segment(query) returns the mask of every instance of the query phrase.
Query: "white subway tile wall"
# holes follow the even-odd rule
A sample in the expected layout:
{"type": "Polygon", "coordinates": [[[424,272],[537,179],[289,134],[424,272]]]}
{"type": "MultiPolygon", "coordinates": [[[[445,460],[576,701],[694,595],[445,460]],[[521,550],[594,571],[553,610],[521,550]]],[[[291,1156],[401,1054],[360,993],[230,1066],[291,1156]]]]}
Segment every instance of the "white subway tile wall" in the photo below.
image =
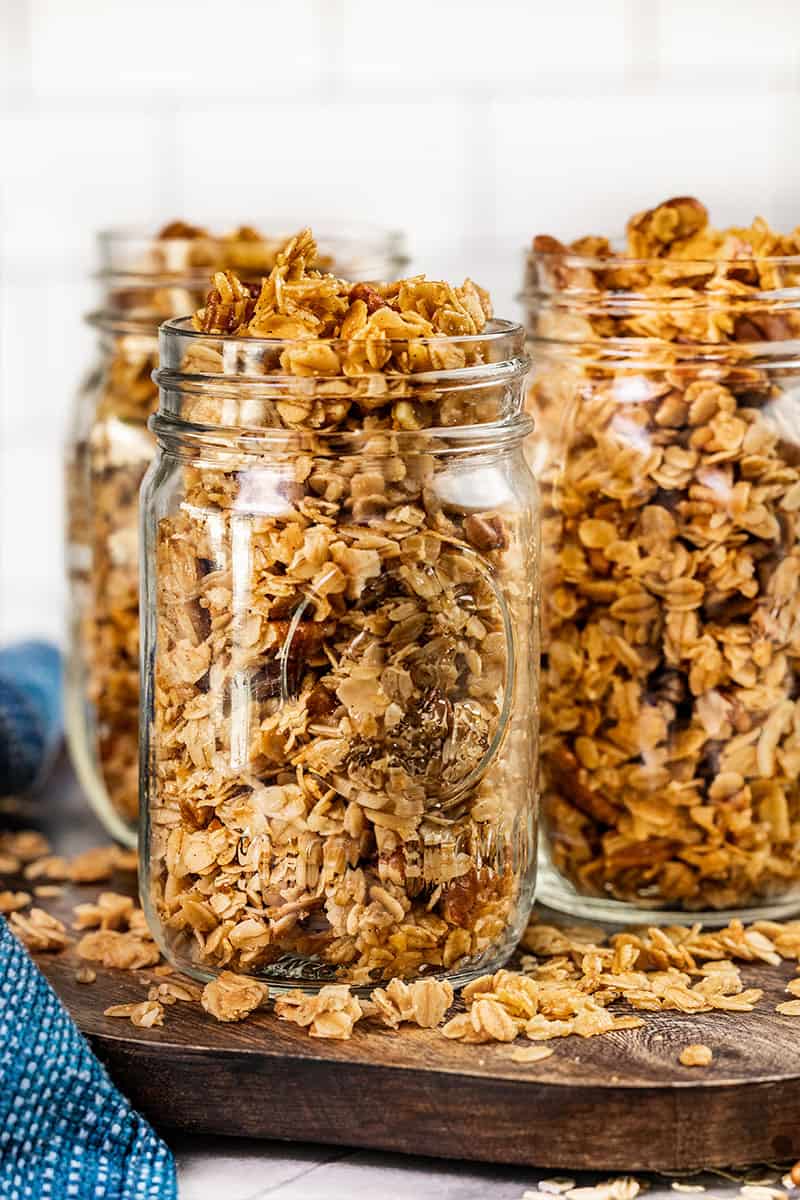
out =
{"type": "Polygon", "coordinates": [[[92,337],[81,321],[92,302],[93,237],[100,226],[169,220],[358,220],[406,228],[414,269],[456,276],[471,274],[494,289],[498,311],[514,315],[522,246],[536,230],[572,235],[592,229],[621,229],[628,212],[672,193],[699,193],[721,220],[749,219],[756,211],[787,227],[800,223],[798,136],[800,65],[800,5],[794,0],[406,0],[402,6],[383,0],[146,0],[128,6],[101,0],[0,0],[0,639],[34,633],[60,638],[64,626],[62,449],[71,398],[91,355],[92,337]]]}

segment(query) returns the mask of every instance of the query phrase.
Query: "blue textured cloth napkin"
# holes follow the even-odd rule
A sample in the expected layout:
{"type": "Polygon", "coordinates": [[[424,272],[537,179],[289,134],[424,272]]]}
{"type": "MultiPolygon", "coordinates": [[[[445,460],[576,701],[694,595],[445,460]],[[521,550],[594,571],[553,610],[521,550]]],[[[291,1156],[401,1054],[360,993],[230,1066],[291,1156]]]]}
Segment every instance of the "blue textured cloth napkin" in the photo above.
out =
{"type": "Polygon", "coordinates": [[[0,649],[0,796],[23,793],[35,785],[51,761],[61,737],[61,658],[57,649],[44,641],[28,641],[0,649]]]}
{"type": "Polygon", "coordinates": [[[0,1197],[4,1200],[174,1200],[177,1196],[174,1161],[168,1148],[116,1089],[42,974],[0,917],[0,1197]]]}

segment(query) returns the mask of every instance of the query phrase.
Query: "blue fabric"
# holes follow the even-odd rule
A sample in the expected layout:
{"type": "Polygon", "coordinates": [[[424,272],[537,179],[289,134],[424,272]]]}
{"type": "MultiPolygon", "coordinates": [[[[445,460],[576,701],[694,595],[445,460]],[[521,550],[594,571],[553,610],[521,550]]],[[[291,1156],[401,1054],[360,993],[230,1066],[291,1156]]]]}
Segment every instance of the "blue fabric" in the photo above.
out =
{"type": "Polygon", "coordinates": [[[0,918],[0,1197],[4,1200],[175,1200],[177,1194],[174,1163],[168,1148],[116,1089],[34,962],[0,918]]]}
{"type": "Polygon", "coordinates": [[[61,658],[57,649],[45,642],[29,641],[0,650],[0,795],[17,794],[27,791],[37,782],[51,760],[60,740],[62,723],[61,698],[61,658]]]}

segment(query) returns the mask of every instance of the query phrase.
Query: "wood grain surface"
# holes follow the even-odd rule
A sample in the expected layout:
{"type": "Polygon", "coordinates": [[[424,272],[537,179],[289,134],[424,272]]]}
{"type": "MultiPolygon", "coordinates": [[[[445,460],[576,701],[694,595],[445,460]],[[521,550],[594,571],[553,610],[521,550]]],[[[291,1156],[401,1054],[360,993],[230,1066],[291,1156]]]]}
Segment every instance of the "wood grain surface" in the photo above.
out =
{"type": "MultiPolygon", "coordinates": [[[[550,1059],[525,1065],[512,1062],[510,1046],[468,1046],[446,1040],[435,1031],[408,1029],[395,1033],[364,1025],[346,1042],[320,1041],[263,1011],[240,1024],[220,1025],[193,1003],[167,1007],[164,1027],[147,1030],[102,1015],[108,1005],[143,1000],[153,971],[123,972],[97,967],[96,983],[82,986],[74,978],[80,960],[69,950],[57,955],[39,954],[36,959],[120,1087],[156,1125],[190,1131],[320,1142],[439,1156],[568,1169],[679,1171],[704,1166],[800,1157],[800,1020],[774,1012],[794,967],[743,966],[746,985],[762,987],[766,994],[753,1014],[646,1014],[646,1027],[588,1039],[558,1039],[550,1059]],[[677,1059],[682,1046],[701,1041],[714,1048],[714,1063],[706,1069],[682,1068],[677,1059]]],[[[38,824],[61,852],[70,853],[105,840],[66,770],[40,803],[38,824]]],[[[68,885],[62,896],[39,903],[69,922],[73,904],[92,899],[98,887],[68,885]]],[[[102,889],[131,890],[132,881],[122,875],[102,889]]]]}

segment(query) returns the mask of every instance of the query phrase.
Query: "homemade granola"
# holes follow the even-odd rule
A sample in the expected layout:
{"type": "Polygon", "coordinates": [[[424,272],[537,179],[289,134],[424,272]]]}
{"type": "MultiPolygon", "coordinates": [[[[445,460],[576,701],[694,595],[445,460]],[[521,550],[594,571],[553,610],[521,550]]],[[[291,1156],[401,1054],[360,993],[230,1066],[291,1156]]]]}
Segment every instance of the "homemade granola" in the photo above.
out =
{"type": "Polygon", "coordinates": [[[243,1019],[267,1000],[268,990],[266,986],[250,978],[240,976],[224,970],[220,975],[206,985],[201,998],[202,1007],[219,1021],[224,1022],[238,1021],[243,1019]]]}
{"type": "Polygon", "coordinates": [[[696,1043],[685,1046],[681,1051],[678,1059],[683,1066],[692,1067],[703,1067],[711,1065],[713,1058],[713,1053],[710,1047],[701,1043],[696,1043]]]}
{"type": "MultiPolygon", "coordinates": [[[[625,1005],[639,1013],[668,1012],[674,1016],[713,1013],[725,1020],[737,1012],[764,1011],[762,990],[745,986],[739,964],[763,963],[774,969],[794,960],[799,973],[786,983],[786,992],[795,998],[800,992],[800,920],[781,922],[762,920],[746,926],[736,919],[721,929],[705,931],[699,923],[609,934],[597,926],[550,926],[535,912],[524,932],[515,970],[503,969],[473,980],[456,994],[448,981],[432,978],[407,983],[397,978],[373,990],[368,999],[357,999],[347,986],[325,987],[315,998],[296,991],[276,1002],[274,1013],[321,1038],[349,1038],[358,1029],[374,1029],[377,1023],[396,1031],[403,1023],[440,1031],[441,1036],[469,1043],[510,1044],[507,1057],[521,1064],[544,1061],[563,1037],[591,1037],[633,1030],[645,1025],[644,1017],[619,1010],[625,1005]]],[[[105,968],[136,973],[150,1005],[139,1002],[114,1007],[114,1015],[162,1025],[166,1008],[178,1003],[199,1004],[218,1021],[240,1020],[266,1006],[267,986],[259,980],[223,971],[204,989],[159,960],[158,952],[143,926],[142,911],[124,896],[101,892],[92,902],[73,906],[73,927],[80,929],[91,909],[95,925],[103,914],[119,913],[120,930],[96,930],[78,943],[75,981],[87,985],[96,981],[97,973],[85,960],[100,961],[105,968]]],[[[28,920],[11,924],[35,953],[72,953],[64,922],[36,909],[28,920]]],[[[776,1006],[779,1013],[791,1017],[800,1013],[800,1001],[790,1000],[776,1006]]],[[[688,1056],[698,1055],[693,1043],[688,1056]]]]}
{"type": "MultiPolygon", "coordinates": [[[[68,726],[72,751],[83,782],[115,836],[133,842],[138,810],[138,701],[139,695],[138,494],[142,478],[156,449],[145,423],[157,404],[157,389],[150,376],[158,363],[157,330],[161,320],[191,312],[202,302],[210,269],[230,267],[253,279],[270,270],[285,239],[267,236],[247,225],[221,236],[176,220],[150,240],[119,232],[103,235],[103,310],[92,318],[101,335],[102,361],[85,382],[71,441],[67,473],[68,513],[68,559],[72,598],[72,649],[69,676],[68,726]]],[[[333,238],[333,250],[347,253],[354,248],[333,238]]],[[[331,262],[330,253],[317,257],[322,266],[331,262]]]]}
{"type": "Polygon", "coordinates": [[[731,909],[790,896],[800,882],[800,706],[798,695],[800,588],[800,452],[795,405],[800,308],[790,291],[800,280],[800,231],[777,235],[759,218],[749,228],[713,229],[700,202],[680,197],[631,218],[626,246],[618,252],[605,238],[587,237],[565,246],[548,237],[537,238],[529,262],[530,329],[537,368],[530,399],[544,433],[535,453],[544,466],[544,577],[546,652],[542,682],[543,800],[551,861],[581,895],[612,898],[651,908],[731,909]]]}
{"type": "Polygon", "coordinates": [[[342,979],[359,984],[496,962],[510,952],[528,914],[533,880],[537,538],[529,480],[515,436],[525,367],[515,327],[493,322],[487,294],[468,279],[461,288],[419,277],[383,285],[347,282],[315,270],[316,246],[305,230],[280,252],[274,269],[258,288],[222,271],[193,322],[164,327],[158,436],[182,443],[145,485],[154,640],[144,651],[155,663],[148,731],[150,852],[148,891],[154,928],[181,969],[235,969],[311,983],[342,979]],[[215,431],[192,442],[189,425],[215,431]]]}

